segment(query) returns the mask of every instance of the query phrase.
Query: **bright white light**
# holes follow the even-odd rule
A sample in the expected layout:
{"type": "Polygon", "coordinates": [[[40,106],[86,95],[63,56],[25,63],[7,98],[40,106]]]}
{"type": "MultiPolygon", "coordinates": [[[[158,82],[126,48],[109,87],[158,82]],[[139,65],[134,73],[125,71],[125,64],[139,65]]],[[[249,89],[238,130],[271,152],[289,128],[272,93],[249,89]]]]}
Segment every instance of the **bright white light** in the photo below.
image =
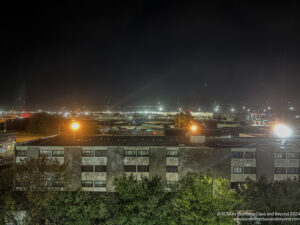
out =
{"type": "Polygon", "coordinates": [[[199,113],[201,110],[199,107],[198,109],[199,113]]]}
{"type": "Polygon", "coordinates": [[[231,108],[231,112],[234,112],[236,110],[233,108],[231,108]]]}
{"type": "Polygon", "coordinates": [[[160,106],[159,109],[159,111],[163,111],[163,107],[160,106]]]}
{"type": "Polygon", "coordinates": [[[271,107],[270,106],[266,109],[271,110],[271,107]]]}
{"type": "Polygon", "coordinates": [[[291,136],[292,135],[292,131],[291,128],[286,125],[282,124],[276,124],[273,129],[275,134],[279,137],[282,138],[287,138],[291,136]]]}
{"type": "Polygon", "coordinates": [[[288,108],[292,111],[294,110],[294,107],[292,107],[288,108]]]}
{"type": "Polygon", "coordinates": [[[247,109],[248,112],[250,112],[250,109],[247,109]]]}
{"type": "Polygon", "coordinates": [[[245,110],[246,108],[246,106],[243,106],[242,109],[245,110]]]}
{"type": "Polygon", "coordinates": [[[219,110],[219,106],[216,106],[214,109],[215,112],[218,112],[219,110]]]}
{"type": "Polygon", "coordinates": [[[89,116],[89,112],[85,112],[86,117],[88,114],[89,116]]]}

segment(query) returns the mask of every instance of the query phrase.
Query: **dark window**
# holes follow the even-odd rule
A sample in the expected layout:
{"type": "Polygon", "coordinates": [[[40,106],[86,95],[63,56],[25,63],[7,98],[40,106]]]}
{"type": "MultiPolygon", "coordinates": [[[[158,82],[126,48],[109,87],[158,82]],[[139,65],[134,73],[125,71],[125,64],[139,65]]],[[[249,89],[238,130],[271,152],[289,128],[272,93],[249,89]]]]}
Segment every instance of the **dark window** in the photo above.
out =
{"type": "Polygon", "coordinates": [[[53,150],[52,155],[54,157],[63,157],[64,155],[64,151],[62,150],[53,150]]]}
{"type": "Polygon", "coordinates": [[[136,172],[136,166],[134,165],[124,165],[124,172],[136,172]]]}
{"type": "Polygon", "coordinates": [[[244,167],[244,174],[256,174],[256,167],[244,167]]]}
{"type": "Polygon", "coordinates": [[[104,180],[98,180],[94,181],[94,187],[106,187],[106,181],[104,180]]]}
{"type": "Polygon", "coordinates": [[[81,168],[81,172],[93,172],[93,166],[91,165],[82,165],[81,168]]]}
{"type": "Polygon", "coordinates": [[[277,174],[286,174],[286,168],[280,167],[275,167],[275,169],[274,173],[277,174]]]}
{"type": "Polygon", "coordinates": [[[243,152],[241,151],[233,151],[232,154],[232,158],[243,158],[243,152]]]}
{"type": "Polygon", "coordinates": [[[103,165],[96,165],[95,168],[95,172],[106,172],[107,170],[107,166],[103,165]]]}
{"type": "Polygon", "coordinates": [[[50,157],[53,155],[51,153],[53,152],[50,150],[40,150],[40,155],[42,155],[46,157],[50,157]]]}
{"type": "Polygon", "coordinates": [[[91,180],[82,180],[82,187],[93,187],[93,181],[91,180]]]}
{"type": "Polygon", "coordinates": [[[256,157],[256,152],[244,152],[244,158],[249,159],[255,159],[256,157]]]}
{"type": "Polygon", "coordinates": [[[176,150],[167,150],[166,155],[168,157],[178,157],[178,151],[176,150]]]}
{"type": "Polygon", "coordinates": [[[178,172],[178,166],[166,166],[166,172],[178,172]]]}
{"type": "Polygon", "coordinates": [[[287,174],[299,174],[299,168],[297,167],[291,167],[287,168],[287,174]]]}
{"type": "Polygon", "coordinates": [[[95,150],[95,157],[106,157],[107,155],[107,151],[105,150],[95,150]]]}
{"type": "Polygon", "coordinates": [[[25,150],[16,150],[16,156],[21,157],[27,157],[27,151],[25,150]]]}
{"type": "Polygon", "coordinates": [[[149,172],[149,166],[145,165],[138,165],[137,168],[137,172],[149,172]]]}
{"type": "Polygon", "coordinates": [[[243,167],[233,167],[232,174],[242,174],[243,172],[243,167]]]}
{"type": "Polygon", "coordinates": [[[136,150],[125,150],[124,156],[131,157],[136,157],[136,150]]]}
{"type": "Polygon", "coordinates": [[[297,152],[288,152],[287,154],[287,158],[290,159],[299,159],[299,153],[297,152]]]}
{"type": "Polygon", "coordinates": [[[94,150],[82,150],[82,157],[94,157],[94,150]]]}
{"type": "Polygon", "coordinates": [[[274,155],[274,159],[286,159],[286,153],[284,152],[275,152],[274,155]]]}
{"type": "Polygon", "coordinates": [[[147,150],[138,150],[137,153],[138,156],[141,157],[148,157],[149,155],[149,151],[147,150]]]}

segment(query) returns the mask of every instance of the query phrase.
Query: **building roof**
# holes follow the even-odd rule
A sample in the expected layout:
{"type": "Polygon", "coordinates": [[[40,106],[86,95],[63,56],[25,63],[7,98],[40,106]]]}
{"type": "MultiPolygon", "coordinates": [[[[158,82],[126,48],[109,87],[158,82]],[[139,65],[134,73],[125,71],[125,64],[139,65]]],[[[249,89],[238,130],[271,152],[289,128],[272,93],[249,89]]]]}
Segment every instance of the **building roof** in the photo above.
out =
{"type": "Polygon", "coordinates": [[[75,139],[71,136],[57,136],[49,138],[44,138],[37,140],[35,140],[20,144],[18,145],[29,146],[177,146],[181,147],[186,146],[203,146],[221,148],[230,148],[239,147],[250,148],[266,142],[274,141],[274,138],[258,137],[252,138],[230,137],[205,137],[205,143],[194,144],[190,143],[188,136],[133,136],[98,136],[84,136],[76,137],[75,139]]]}

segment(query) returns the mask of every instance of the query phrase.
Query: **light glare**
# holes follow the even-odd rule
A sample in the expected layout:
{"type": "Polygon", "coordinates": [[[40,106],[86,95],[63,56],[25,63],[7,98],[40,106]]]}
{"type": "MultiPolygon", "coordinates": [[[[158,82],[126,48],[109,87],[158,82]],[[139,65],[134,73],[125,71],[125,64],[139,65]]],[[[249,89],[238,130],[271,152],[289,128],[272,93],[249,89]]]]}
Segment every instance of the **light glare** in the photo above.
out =
{"type": "Polygon", "coordinates": [[[291,128],[286,125],[282,124],[276,124],[274,127],[274,132],[278,137],[283,138],[287,138],[291,136],[292,135],[292,131],[291,128]]]}

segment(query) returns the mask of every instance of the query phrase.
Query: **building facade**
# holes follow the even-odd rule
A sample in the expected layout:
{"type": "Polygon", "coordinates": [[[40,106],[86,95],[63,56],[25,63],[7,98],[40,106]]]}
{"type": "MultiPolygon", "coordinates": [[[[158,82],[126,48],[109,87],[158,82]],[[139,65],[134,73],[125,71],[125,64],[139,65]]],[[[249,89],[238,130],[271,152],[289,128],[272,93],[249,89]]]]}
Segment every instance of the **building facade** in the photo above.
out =
{"type": "Polygon", "coordinates": [[[146,177],[150,178],[157,175],[165,179],[167,184],[175,184],[184,176],[189,173],[197,173],[210,171],[215,176],[219,176],[230,180],[233,186],[243,182],[248,178],[256,180],[263,176],[272,181],[288,179],[298,179],[299,175],[300,139],[291,139],[285,142],[272,138],[206,138],[204,142],[191,143],[191,139],[183,137],[96,137],[82,137],[75,140],[58,137],[35,141],[15,147],[15,162],[17,163],[28,157],[37,157],[41,155],[55,159],[67,166],[67,170],[71,175],[68,181],[64,181],[64,186],[74,190],[81,188],[86,191],[114,191],[113,181],[115,177],[132,174],[139,179],[146,177]]]}

